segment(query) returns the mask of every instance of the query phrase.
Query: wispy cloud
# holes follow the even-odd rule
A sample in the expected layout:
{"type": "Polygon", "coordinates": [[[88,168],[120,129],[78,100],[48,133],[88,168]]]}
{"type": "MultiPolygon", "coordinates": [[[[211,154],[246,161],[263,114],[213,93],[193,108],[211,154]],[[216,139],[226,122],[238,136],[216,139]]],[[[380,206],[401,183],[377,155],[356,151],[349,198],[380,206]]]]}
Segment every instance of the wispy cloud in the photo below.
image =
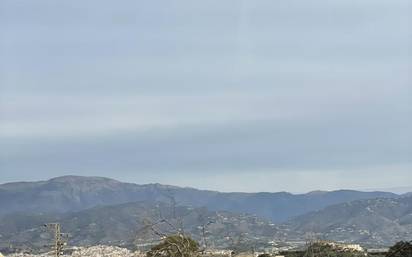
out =
{"type": "Polygon", "coordinates": [[[0,27],[0,120],[0,165],[3,180],[41,178],[69,173],[116,176],[136,181],[159,181],[165,183],[195,185],[225,190],[258,190],[263,179],[250,180],[256,172],[262,177],[285,180],[305,179],[311,186],[297,183],[293,190],[315,188],[352,187],[392,187],[406,177],[412,161],[412,83],[410,72],[412,67],[410,13],[412,8],[408,0],[312,1],[292,0],[287,3],[270,1],[222,1],[163,3],[126,1],[121,4],[77,1],[61,3],[46,0],[25,3],[5,0],[1,4],[0,27]],[[328,187],[320,181],[321,174],[327,174],[328,187]],[[394,180],[381,174],[391,170],[394,180]],[[238,187],[225,183],[230,177],[238,187]],[[372,169],[381,175],[371,178],[372,169]]]}

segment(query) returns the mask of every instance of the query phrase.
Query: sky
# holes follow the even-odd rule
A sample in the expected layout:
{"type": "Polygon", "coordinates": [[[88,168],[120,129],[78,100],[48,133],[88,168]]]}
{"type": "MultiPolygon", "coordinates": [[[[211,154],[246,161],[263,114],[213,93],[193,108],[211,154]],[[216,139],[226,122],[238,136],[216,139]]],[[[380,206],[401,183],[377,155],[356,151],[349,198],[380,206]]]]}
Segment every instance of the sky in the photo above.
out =
{"type": "Polygon", "coordinates": [[[410,0],[299,0],[277,1],[267,0],[153,1],[106,1],[2,0],[0,8],[0,182],[41,180],[63,175],[103,176],[134,183],[160,183],[224,191],[278,191],[305,192],[313,190],[395,188],[412,186],[412,26],[411,18],[412,4],[410,0]]]}

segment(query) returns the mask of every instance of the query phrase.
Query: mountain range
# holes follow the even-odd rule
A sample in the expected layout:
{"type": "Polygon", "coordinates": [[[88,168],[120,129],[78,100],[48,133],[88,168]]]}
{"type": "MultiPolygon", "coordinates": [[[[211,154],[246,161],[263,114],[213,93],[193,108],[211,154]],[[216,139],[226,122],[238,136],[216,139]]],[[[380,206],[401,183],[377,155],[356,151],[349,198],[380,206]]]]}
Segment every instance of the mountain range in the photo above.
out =
{"type": "Polygon", "coordinates": [[[0,185],[0,215],[16,212],[41,213],[48,213],[52,212],[59,213],[70,211],[78,211],[101,205],[109,205],[140,201],[159,202],[175,202],[179,205],[198,207],[206,207],[210,210],[221,210],[244,213],[252,213],[275,222],[283,222],[292,217],[301,215],[308,212],[318,210],[331,205],[355,200],[379,198],[396,198],[400,195],[387,192],[363,192],[350,190],[326,191],[316,191],[305,194],[293,194],[285,192],[269,193],[264,192],[258,193],[225,193],[214,191],[201,190],[156,184],[139,185],[130,183],[124,183],[111,179],[95,177],[66,176],[38,182],[19,182],[0,185]]]}
{"type": "Polygon", "coordinates": [[[60,222],[65,231],[71,234],[70,243],[76,245],[110,244],[128,246],[138,243],[145,244],[152,242],[156,237],[152,231],[140,230],[148,224],[164,219],[170,222],[157,225],[157,229],[171,233],[176,230],[171,228],[171,224],[191,234],[196,239],[202,242],[202,226],[209,223],[206,230],[208,240],[217,247],[233,247],[236,241],[262,243],[273,241],[282,242],[293,240],[305,241],[308,235],[315,235],[320,238],[359,243],[366,245],[391,245],[398,240],[412,240],[412,196],[408,194],[401,195],[385,192],[364,192],[348,190],[327,191],[316,191],[305,194],[275,193],[224,193],[156,184],[142,185],[121,182],[105,178],[66,176],[38,182],[20,182],[0,185],[0,249],[12,244],[20,247],[41,248],[50,238],[50,233],[41,225],[50,222],[60,222]]]}

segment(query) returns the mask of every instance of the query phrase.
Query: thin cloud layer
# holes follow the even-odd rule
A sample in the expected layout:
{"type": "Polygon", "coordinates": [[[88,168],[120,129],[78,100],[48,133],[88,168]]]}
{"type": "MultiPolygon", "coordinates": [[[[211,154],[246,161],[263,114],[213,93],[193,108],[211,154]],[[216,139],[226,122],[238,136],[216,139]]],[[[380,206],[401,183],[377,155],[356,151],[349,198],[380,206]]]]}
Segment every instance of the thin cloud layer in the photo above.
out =
{"type": "Polygon", "coordinates": [[[135,2],[111,3],[73,1],[57,4],[52,1],[21,2],[5,1],[1,2],[0,29],[0,120],[0,165],[3,181],[38,179],[67,174],[104,175],[141,183],[158,182],[224,190],[266,191],[287,190],[282,183],[262,183],[262,177],[284,180],[308,182],[290,185],[290,191],[346,187],[367,188],[405,186],[412,161],[412,132],[411,52],[412,38],[409,15],[412,9],[408,0],[342,1],[327,2],[294,0],[287,3],[268,1],[209,1],[195,4],[189,0],[176,3],[135,2]],[[321,183],[321,177],[328,178],[328,186],[321,183]],[[249,174],[259,174],[252,183],[249,174]],[[216,182],[221,181],[233,180],[236,184],[216,182]],[[373,171],[380,175],[370,177],[373,171]],[[398,179],[391,179],[385,172],[398,179]]]}

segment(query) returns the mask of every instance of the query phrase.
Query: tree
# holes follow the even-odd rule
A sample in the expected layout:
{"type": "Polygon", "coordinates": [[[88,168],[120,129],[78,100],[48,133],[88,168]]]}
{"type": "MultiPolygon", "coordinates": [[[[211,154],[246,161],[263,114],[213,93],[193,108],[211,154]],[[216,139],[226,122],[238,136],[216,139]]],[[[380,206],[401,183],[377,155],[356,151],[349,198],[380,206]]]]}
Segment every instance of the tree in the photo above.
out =
{"type": "Polygon", "coordinates": [[[386,253],[386,257],[412,257],[412,241],[407,242],[403,241],[400,241],[390,248],[387,254],[386,253]]]}
{"type": "Polygon", "coordinates": [[[189,237],[179,234],[177,235],[172,235],[165,238],[162,242],[155,246],[151,248],[152,249],[146,253],[147,257],[191,257],[198,256],[199,250],[199,245],[196,241],[189,237]]]}

